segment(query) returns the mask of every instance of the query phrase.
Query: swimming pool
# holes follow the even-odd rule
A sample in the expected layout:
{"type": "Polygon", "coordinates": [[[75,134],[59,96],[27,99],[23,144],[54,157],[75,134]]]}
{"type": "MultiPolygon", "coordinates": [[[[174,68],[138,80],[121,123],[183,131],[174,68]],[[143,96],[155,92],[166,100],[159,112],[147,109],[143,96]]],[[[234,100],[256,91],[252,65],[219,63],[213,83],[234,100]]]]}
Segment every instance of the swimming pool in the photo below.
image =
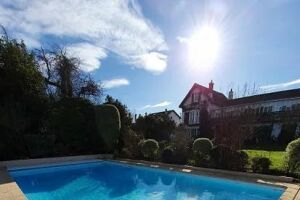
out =
{"type": "Polygon", "coordinates": [[[159,200],[228,200],[270,200],[278,199],[284,191],[284,189],[275,187],[235,181],[224,179],[202,176],[200,176],[153,168],[135,166],[108,161],[95,161],[91,162],[53,166],[45,166],[36,168],[18,169],[13,169],[9,170],[11,175],[29,200],[140,200],[152,199],[159,200]]]}

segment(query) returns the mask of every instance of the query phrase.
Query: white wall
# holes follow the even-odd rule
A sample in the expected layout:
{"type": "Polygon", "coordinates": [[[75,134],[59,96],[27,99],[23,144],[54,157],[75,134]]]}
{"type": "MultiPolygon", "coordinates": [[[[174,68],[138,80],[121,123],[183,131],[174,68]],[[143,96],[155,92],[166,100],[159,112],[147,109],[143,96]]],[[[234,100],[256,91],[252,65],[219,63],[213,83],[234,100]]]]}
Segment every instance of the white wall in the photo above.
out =
{"type": "Polygon", "coordinates": [[[173,112],[170,112],[168,115],[170,119],[174,121],[177,127],[181,122],[181,120],[178,116],[178,115],[173,112]]]}

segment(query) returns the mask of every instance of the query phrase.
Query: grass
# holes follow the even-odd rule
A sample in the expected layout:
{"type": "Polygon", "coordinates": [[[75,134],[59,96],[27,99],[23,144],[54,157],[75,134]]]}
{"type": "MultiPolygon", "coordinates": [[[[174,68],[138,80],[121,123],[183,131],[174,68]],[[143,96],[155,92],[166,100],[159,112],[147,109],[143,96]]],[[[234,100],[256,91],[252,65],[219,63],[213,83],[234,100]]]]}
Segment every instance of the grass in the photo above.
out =
{"type": "Polygon", "coordinates": [[[247,150],[242,150],[245,151],[248,155],[250,160],[254,157],[266,157],[270,159],[272,163],[270,168],[273,169],[279,170],[283,170],[284,169],[285,157],[285,151],[276,151],[258,150],[249,150],[245,149],[247,150]]]}

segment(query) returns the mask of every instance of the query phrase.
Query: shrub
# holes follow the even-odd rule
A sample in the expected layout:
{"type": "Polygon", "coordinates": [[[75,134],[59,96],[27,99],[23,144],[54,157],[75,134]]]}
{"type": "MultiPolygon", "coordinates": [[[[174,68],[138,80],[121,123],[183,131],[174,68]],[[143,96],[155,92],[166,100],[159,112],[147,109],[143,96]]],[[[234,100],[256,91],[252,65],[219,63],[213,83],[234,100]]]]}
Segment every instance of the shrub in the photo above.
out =
{"type": "Polygon", "coordinates": [[[239,154],[240,167],[242,170],[246,170],[247,167],[249,163],[249,157],[247,153],[243,151],[238,152],[239,154]]]}
{"type": "Polygon", "coordinates": [[[211,150],[212,150],[213,146],[212,142],[207,138],[200,138],[196,139],[193,143],[193,150],[195,154],[200,155],[208,155],[211,150]]]}
{"type": "Polygon", "coordinates": [[[279,135],[277,139],[280,145],[281,144],[285,145],[287,144],[293,140],[295,139],[295,133],[297,125],[296,123],[290,123],[288,124],[284,124],[282,127],[281,133],[279,135]]]}
{"type": "Polygon", "coordinates": [[[154,160],[156,158],[159,148],[158,142],[156,140],[152,139],[148,139],[144,141],[142,145],[142,153],[144,157],[149,159],[154,160]]]}
{"type": "Polygon", "coordinates": [[[164,162],[169,163],[173,163],[174,161],[174,151],[172,147],[168,146],[164,148],[161,155],[163,163],[164,162]]]}
{"type": "Polygon", "coordinates": [[[121,123],[120,118],[120,114],[118,110],[114,105],[106,104],[104,105],[99,105],[95,107],[95,115],[97,131],[98,135],[102,138],[104,143],[106,152],[113,152],[118,142],[119,137],[120,133],[121,123]]]}
{"type": "Polygon", "coordinates": [[[54,155],[55,152],[54,151],[55,135],[43,135],[37,134],[39,135],[34,135],[30,134],[32,135],[26,135],[24,136],[24,140],[27,146],[28,152],[31,158],[45,157],[54,155]]]}
{"type": "Polygon", "coordinates": [[[174,150],[174,163],[179,164],[186,164],[188,159],[188,155],[192,155],[192,148],[191,150],[192,142],[193,142],[189,136],[186,129],[183,127],[179,127],[175,129],[174,134],[171,135],[171,143],[174,150]]]}
{"type": "Polygon", "coordinates": [[[261,173],[265,173],[269,172],[270,167],[271,163],[270,159],[265,157],[254,157],[253,159],[252,157],[251,163],[252,161],[251,165],[252,171],[255,172],[261,173]]]}
{"type": "Polygon", "coordinates": [[[121,156],[129,158],[138,158],[140,153],[139,144],[140,138],[132,129],[128,128],[126,129],[125,130],[124,128],[122,137],[123,139],[123,147],[121,151],[121,156]]]}
{"type": "Polygon", "coordinates": [[[248,156],[246,153],[233,150],[226,146],[220,145],[218,146],[213,148],[210,154],[211,158],[211,163],[212,167],[223,169],[234,170],[241,171],[245,170],[248,163],[248,156]]]}
{"type": "Polygon", "coordinates": [[[94,109],[94,105],[87,100],[82,99],[78,98],[62,98],[54,104],[53,108],[51,111],[49,122],[49,132],[56,136],[56,142],[55,146],[58,155],[74,155],[92,153],[101,153],[102,142],[101,137],[96,134],[97,131],[95,121],[94,109]]]}
{"type": "Polygon", "coordinates": [[[293,141],[288,144],[286,149],[287,157],[288,171],[290,172],[294,172],[300,168],[300,138],[297,139],[293,141]]]}

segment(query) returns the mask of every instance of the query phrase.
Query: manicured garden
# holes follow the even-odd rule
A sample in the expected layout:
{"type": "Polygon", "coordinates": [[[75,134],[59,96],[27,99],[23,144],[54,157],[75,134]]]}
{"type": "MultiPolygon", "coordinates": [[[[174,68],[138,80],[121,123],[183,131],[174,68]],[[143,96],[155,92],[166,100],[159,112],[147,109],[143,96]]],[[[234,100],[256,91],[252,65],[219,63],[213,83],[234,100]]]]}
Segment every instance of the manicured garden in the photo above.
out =
{"type": "Polygon", "coordinates": [[[273,169],[280,170],[284,170],[285,159],[285,155],[286,155],[285,151],[277,151],[259,150],[242,150],[247,153],[249,157],[249,159],[251,159],[255,157],[265,157],[270,159],[271,163],[271,164],[270,168],[273,169]]]}
{"type": "Polygon", "coordinates": [[[81,71],[79,58],[69,57],[65,50],[53,51],[41,49],[36,52],[28,51],[25,44],[5,37],[0,37],[0,117],[0,160],[6,160],[103,153],[111,153],[117,158],[140,159],[178,164],[221,169],[283,175],[299,176],[300,164],[300,139],[296,140],[294,133],[295,123],[287,124],[277,139],[272,138],[269,127],[259,128],[250,135],[246,126],[242,130],[238,121],[232,121],[225,119],[216,130],[217,134],[213,134],[212,125],[207,110],[203,109],[201,115],[200,135],[195,138],[191,137],[185,126],[178,126],[166,115],[157,116],[153,115],[139,116],[134,124],[130,110],[118,100],[108,95],[103,102],[103,91],[100,85],[93,80],[90,75],[81,71]],[[275,148],[279,145],[285,150],[290,142],[286,151],[269,151],[245,148],[246,143],[255,147],[259,145],[268,145],[275,148]]]}

